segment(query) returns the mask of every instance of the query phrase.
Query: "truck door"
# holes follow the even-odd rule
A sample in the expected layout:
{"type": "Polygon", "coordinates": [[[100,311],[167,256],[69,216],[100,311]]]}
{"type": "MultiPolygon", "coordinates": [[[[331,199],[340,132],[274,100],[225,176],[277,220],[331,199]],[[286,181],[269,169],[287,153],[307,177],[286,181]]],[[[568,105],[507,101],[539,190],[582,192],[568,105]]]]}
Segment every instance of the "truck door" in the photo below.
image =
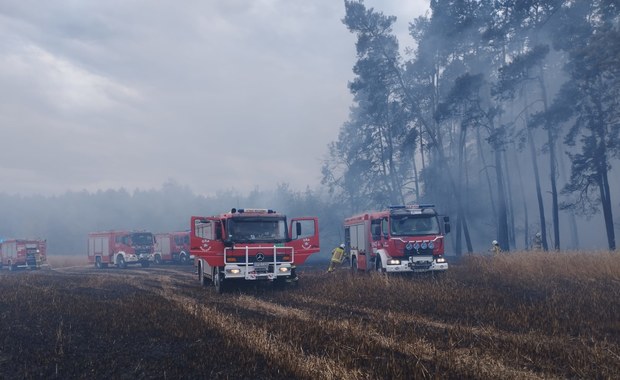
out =
{"type": "Polygon", "coordinates": [[[314,217],[302,217],[291,219],[289,227],[289,235],[292,240],[288,245],[294,249],[294,262],[297,264],[301,264],[312,254],[320,251],[319,237],[318,218],[314,217]]]}
{"type": "Polygon", "coordinates": [[[215,267],[224,265],[224,245],[222,237],[222,224],[219,218],[191,216],[190,249],[191,254],[199,258],[205,259],[210,266],[215,267]]]}

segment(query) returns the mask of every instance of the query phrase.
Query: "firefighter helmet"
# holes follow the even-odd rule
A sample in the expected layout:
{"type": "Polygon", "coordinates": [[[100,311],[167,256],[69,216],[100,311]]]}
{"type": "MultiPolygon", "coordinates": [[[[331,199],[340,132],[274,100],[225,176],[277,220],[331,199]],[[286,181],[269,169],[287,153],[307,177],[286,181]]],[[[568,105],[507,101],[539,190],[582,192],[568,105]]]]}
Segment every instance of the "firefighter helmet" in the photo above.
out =
{"type": "Polygon", "coordinates": [[[341,243],[339,247],[344,249],[345,248],[345,244],[343,242],[342,245],[341,243]]]}
{"type": "Polygon", "coordinates": [[[498,245],[498,241],[497,240],[493,240],[492,243],[494,245],[498,245]]]}

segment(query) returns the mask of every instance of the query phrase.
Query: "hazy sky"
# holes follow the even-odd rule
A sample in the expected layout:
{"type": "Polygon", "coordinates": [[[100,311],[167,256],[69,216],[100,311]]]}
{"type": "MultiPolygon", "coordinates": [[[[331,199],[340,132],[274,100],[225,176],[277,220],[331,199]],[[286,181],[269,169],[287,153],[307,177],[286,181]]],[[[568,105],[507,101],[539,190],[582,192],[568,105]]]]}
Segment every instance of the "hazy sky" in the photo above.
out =
{"type": "MultiPolygon", "coordinates": [[[[244,193],[257,187],[265,191],[285,182],[299,190],[316,187],[321,179],[320,168],[330,142],[336,139],[341,125],[347,119],[351,98],[347,87],[355,60],[355,38],[342,23],[345,2],[338,0],[288,0],[102,1],[62,0],[54,1],[0,0],[0,125],[2,141],[0,152],[0,192],[26,194],[59,194],[69,190],[157,188],[170,179],[203,195],[230,188],[244,193]]],[[[402,46],[412,43],[406,36],[409,21],[428,10],[428,0],[366,0],[365,5],[398,17],[396,28],[402,46]]]]}

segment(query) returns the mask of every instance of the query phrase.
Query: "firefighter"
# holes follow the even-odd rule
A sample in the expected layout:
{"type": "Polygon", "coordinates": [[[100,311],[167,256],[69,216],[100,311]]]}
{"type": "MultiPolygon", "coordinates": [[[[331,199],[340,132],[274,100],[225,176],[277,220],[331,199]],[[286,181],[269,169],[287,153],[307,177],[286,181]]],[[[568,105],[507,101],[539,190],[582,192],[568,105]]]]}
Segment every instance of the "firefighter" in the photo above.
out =
{"type": "Polygon", "coordinates": [[[501,247],[500,247],[498,242],[497,240],[493,240],[491,250],[493,254],[500,254],[502,251],[501,247]]]}
{"type": "Polygon", "coordinates": [[[534,237],[532,243],[532,249],[535,250],[542,250],[542,242],[541,233],[539,232],[537,232],[534,237]]]}
{"type": "Polygon", "coordinates": [[[336,266],[342,264],[342,263],[346,257],[345,250],[344,252],[345,245],[346,244],[342,243],[332,251],[332,254],[329,267],[328,268],[327,273],[329,273],[333,272],[336,266]]]}

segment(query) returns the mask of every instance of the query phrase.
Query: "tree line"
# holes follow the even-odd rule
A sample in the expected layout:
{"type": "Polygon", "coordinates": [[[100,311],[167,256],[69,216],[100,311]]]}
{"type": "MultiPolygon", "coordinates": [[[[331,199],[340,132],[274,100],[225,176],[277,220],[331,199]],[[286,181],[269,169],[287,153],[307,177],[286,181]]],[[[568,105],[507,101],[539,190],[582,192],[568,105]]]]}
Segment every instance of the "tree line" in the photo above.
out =
{"type": "Polygon", "coordinates": [[[271,190],[261,190],[257,188],[245,195],[233,189],[221,190],[211,195],[194,194],[188,187],[169,180],[158,189],[144,190],[111,189],[92,192],[84,191],[76,192],[70,191],[58,196],[46,196],[38,195],[28,196],[0,194],[0,239],[22,238],[27,239],[46,239],[49,254],[86,255],[88,233],[109,230],[146,230],[154,233],[190,230],[190,216],[208,216],[228,212],[232,208],[271,208],[290,217],[301,216],[318,216],[322,246],[328,251],[330,247],[339,243],[342,238],[340,231],[344,214],[337,208],[332,207],[321,192],[308,189],[302,192],[291,189],[288,184],[281,184],[271,190]]]}
{"type": "Polygon", "coordinates": [[[453,239],[456,253],[474,251],[472,233],[481,235],[480,226],[489,226],[503,250],[529,246],[534,230],[540,232],[544,250],[580,246],[576,217],[590,218],[602,212],[608,249],[616,249],[613,212],[619,205],[613,202],[612,162],[620,157],[620,13],[618,0],[573,1],[569,0],[431,0],[429,13],[409,22],[409,43],[416,48],[402,51],[392,28],[397,18],[365,6],[363,0],[345,0],[344,24],[356,37],[357,60],[353,68],[354,78],[349,84],[353,99],[349,118],[341,128],[337,140],[332,142],[322,170],[323,182],[340,202],[355,210],[419,201],[433,201],[453,217],[453,239]]]}

